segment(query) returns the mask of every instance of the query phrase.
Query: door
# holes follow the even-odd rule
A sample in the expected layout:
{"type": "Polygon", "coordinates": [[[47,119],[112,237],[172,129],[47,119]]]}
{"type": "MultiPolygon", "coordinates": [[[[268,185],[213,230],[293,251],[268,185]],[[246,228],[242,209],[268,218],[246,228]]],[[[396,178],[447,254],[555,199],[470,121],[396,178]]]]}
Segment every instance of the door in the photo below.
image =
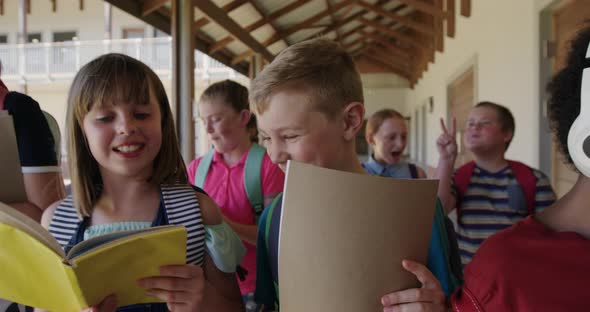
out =
{"type": "Polygon", "coordinates": [[[475,93],[474,70],[473,66],[468,69],[452,82],[449,85],[447,89],[448,99],[448,109],[449,115],[446,122],[447,126],[452,122],[452,118],[455,117],[457,124],[457,134],[458,154],[455,164],[456,168],[474,159],[473,156],[465,147],[463,140],[465,125],[470,111],[473,107],[475,103],[475,93]]]}

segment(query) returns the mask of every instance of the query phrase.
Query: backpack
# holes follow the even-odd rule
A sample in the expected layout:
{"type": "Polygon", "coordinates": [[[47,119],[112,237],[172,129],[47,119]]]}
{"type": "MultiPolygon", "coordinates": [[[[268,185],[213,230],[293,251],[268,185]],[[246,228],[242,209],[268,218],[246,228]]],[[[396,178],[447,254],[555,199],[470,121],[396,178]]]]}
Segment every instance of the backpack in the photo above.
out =
{"type": "Polygon", "coordinates": [[[412,179],[414,179],[418,178],[418,171],[416,165],[411,163],[408,163],[409,170],[411,175],[412,179]]]}
{"type": "MultiPolygon", "coordinates": [[[[427,265],[433,274],[437,277],[446,296],[450,296],[458,286],[462,284],[463,277],[458,245],[452,222],[448,218],[445,214],[442,204],[438,198],[437,198],[428,253],[427,265]]],[[[274,210],[278,203],[282,203],[282,192],[267,206],[268,211],[265,224],[259,224],[259,227],[264,227],[265,248],[268,252],[270,249],[269,239],[274,210]]],[[[276,298],[279,298],[279,288],[277,282],[273,281],[275,290],[276,298]]]]}
{"type": "MultiPolygon", "coordinates": [[[[521,188],[523,192],[529,214],[533,214],[535,210],[535,204],[536,184],[537,180],[531,168],[520,162],[507,160],[511,168],[516,180],[521,188]]],[[[473,174],[476,162],[472,161],[457,169],[453,178],[457,193],[457,198],[456,209],[459,214],[462,199],[470,183],[470,179],[473,174]]]]}
{"type": "MultiPolygon", "coordinates": [[[[253,208],[255,220],[255,224],[258,224],[258,220],[264,208],[264,203],[262,190],[261,175],[262,162],[266,151],[262,146],[253,143],[248,153],[245,164],[244,173],[244,185],[247,197],[250,203],[253,208]]],[[[194,185],[202,189],[212,162],[214,154],[214,150],[211,150],[203,156],[198,166],[195,176],[194,185]]]]}

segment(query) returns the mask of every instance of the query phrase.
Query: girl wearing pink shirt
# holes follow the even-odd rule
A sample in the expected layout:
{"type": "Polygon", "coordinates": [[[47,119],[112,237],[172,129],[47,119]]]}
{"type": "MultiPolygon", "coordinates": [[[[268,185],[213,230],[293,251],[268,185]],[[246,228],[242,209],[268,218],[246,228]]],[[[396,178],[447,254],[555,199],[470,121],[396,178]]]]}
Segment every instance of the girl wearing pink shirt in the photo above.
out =
{"type": "MultiPolygon", "coordinates": [[[[201,96],[199,103],[199,110],[200,118],[206,128],[208,137],[214,148],[212,154],[200,157],[190,163],[188,170],[189,182],[199,184],[220,207],[226,223],[238,234],[245,244],[247,251],[241,265],[247,272],[245,279],[238,281],[248,311],[255,311],[256,307],[252,295],[255,289],[256,281],[256,258],[257,214],[248,197],[244,180],[246,160],[250,152],[260,151],[261,147],[252,142],[249,122],[251,118],[251,113],[249,109],[248,92],[245,87],[231,80],[224,80],[208,87],[201,96]],[[195,181],[201,163],[205,166],[210,163],[203,182],[195,181]]],[[[282,191],[284,180],[284,174],[277,165],[273,164],[265,152],[260,165],[260,186],[264,206],[273,200],[276,195],[282,191]]]]}

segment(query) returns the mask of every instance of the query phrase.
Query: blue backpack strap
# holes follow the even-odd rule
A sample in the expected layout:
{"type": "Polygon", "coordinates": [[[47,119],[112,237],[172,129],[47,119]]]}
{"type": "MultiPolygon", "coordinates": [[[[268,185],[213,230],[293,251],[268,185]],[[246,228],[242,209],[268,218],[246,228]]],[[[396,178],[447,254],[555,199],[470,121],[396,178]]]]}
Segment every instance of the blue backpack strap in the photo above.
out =
{"type": "Polygon", "coordinates": [[[283,193],[279,193],[275,198],[270,204],[268,208],[268,213],[265,224],[264,225],[264,234],[267,250],[270,250],[269,239],[268,240],[271,226],[272,218],[274,211],[275,208],[278,202],[281,200],[283,193]]]}
{"type": "Polygon", "coordinates": [[[212,162],[214,154],[214,150],[212,149],[206,154],[202,157],[196,172],[195,176],[194,185],[200,188],[203,188],[204,183],[212,162]]]}
{"type": "Polygon", "coordinates": [[[63,249],[65,250],[72,238],[76,233],[81,219],[73,203],[73,196],[69,195],[58,205],[50,222],[49,231],[63,249]]]}
{"type": "Polygon", "coordinates": [[[461,272],[460,258],[458,254],[458,249],[456,239],[454,235],[449,235],[449,225],[451,231],[454,231],[450,222],[446,222],[446,217],[441,202],[437,199],[428,256],[427,265],[428,267],[440,282],[444,292],[448,297],[452,294],[456,287],[460,286],[461,272]]]}
{"type": "Polygon", "coordinates": [[[414,179],[418,178],[418,171],[416,165],[412,164],[413,163],[408,163],[408,165],[411,177],[414,179]]]}
{"type": "Polygon", "coordinates": [[[250,203],[254,210],[255,220],[255,224],[258,224],[258,220],[264,208],[264,202],[262,190],[261,173],[262,161],[267,151],[261,146],[254,143],[251,147],[246,159],[244,173],[244,184],[246,193],[250,203]]]}
{"type": "Polygon", "coordinates": [[[202,265],[204,259],[205,249],[205,229],[202,220],[201,210],[195,189],[188,185],[162,185],[161,190],[164,207],[169,224],[182,225],[186,227],[187,231],[187,263],[190,264],[202,265]]]}
{"type": "MultiPolygon", "coordinates": [[[[281,201],[283,193],[279,193],[266,209],[268,209],[267,217],[264,225],[264,235],[266,246],[267,252],[270,252],[269,236],[272,222],[273,218],[273,214],[277,203],[281,201]]],[[[278,307],[279,289],[277,281],[273,280],[276,298],[277,302],[275,302],[275,308],[278,312],[278,307]]],[[[262,227],[262,224],[258,225],[262,227]]]]}

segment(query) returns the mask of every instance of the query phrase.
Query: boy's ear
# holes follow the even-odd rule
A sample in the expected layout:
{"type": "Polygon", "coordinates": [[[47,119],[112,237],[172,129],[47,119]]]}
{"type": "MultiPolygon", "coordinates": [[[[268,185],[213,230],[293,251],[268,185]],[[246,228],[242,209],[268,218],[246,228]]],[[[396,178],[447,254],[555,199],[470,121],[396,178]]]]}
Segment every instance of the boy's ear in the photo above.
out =
{"type": "Polygon", "coordinates": [[[243,109],[240,113],[240,124],[242,127],[246,127],[251,117],[251,113],[249,110],[243,109]]]}
{"type": "Polygon", "coordinates": [[[369,145],[375,145],[374,136],[373,138],[374,134],[372,135],[367,134],[369,133],[365,133],[365,138],[369,145]]]}
{"type": "Polygon", "coordinates": [[[363,125],[365,112],[364,105],[360,102],[350,102],[345,108],[343,114],[344,138],[349,141],[355,139],[357,134],[360,130],[363,125]]]}

